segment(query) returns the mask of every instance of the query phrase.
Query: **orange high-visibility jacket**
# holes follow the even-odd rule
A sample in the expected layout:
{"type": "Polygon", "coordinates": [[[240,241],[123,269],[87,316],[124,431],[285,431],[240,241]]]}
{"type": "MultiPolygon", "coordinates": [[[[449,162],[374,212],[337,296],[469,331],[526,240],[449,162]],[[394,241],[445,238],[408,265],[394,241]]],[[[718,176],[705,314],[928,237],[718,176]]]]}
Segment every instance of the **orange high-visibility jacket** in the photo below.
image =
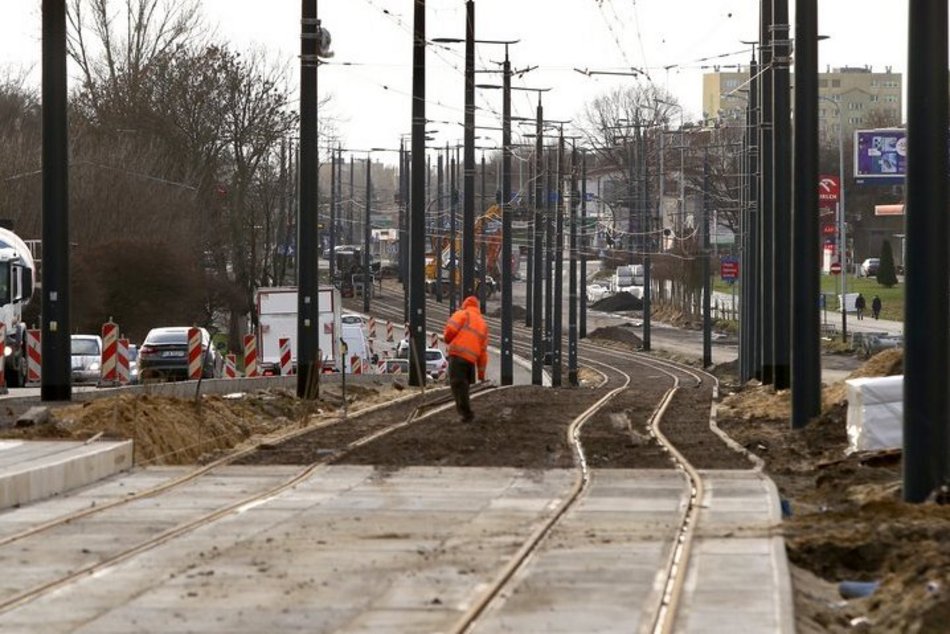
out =
{"type": "Polygon", "coordinates": [[[449,356],[456,356],[477,365],[479,376],[483,376],[487,365],[488,357],[487,353],[488,335],[488,330],[479,309],[479,301],[473,296],[469,296],[463,302],[462,309],[456,311],[448,321],[444,330],[444,340],[449,345],[448,352],[449,356]]]}

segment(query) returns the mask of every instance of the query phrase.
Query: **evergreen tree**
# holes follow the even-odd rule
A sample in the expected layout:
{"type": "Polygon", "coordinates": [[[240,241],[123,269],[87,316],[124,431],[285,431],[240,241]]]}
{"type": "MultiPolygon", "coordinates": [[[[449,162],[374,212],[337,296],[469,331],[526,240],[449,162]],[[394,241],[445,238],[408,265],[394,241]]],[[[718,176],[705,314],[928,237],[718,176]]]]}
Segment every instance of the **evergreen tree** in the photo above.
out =
{"type": "Polygon", "coordinates": [[[879,284],[888,288],[892,287],[898,283],[891,245],[886,239],[883,243],[882,248],[877,276],[877,280],[879,284]]]}

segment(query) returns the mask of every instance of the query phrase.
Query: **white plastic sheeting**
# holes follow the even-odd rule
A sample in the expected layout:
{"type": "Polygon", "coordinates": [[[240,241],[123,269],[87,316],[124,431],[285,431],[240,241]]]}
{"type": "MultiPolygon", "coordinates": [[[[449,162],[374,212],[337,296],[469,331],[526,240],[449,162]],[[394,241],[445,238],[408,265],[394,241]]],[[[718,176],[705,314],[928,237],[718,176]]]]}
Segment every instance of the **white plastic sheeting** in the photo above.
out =
{"type": "Polygon", "coordinates": [[[903,375],[896,376],[852,379],[846,381],[848,406],[846,426],[849,443],[848,452],[901,448],[902,441],[903,375]]]}

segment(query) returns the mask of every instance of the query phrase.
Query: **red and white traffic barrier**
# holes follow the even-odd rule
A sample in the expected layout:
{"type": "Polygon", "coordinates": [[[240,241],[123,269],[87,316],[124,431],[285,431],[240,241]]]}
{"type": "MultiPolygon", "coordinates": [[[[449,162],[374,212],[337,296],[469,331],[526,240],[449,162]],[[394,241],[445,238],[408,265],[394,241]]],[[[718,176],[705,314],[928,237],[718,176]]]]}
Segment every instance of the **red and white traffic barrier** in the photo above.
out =
{"type": "Polygon", "coordinates": [[[386,341],[391,343],[394,341],[393,332],[393,323],[390,321],[386,321],[386,341]]]}
{"type": "Polygon", "coordinates": [[[236,361],[236,355],[232,353],[228,353],[225,357],[225,377],[231,379],[238,377],[236,361]]]}
{"type": "Polygon", "coordinates": [[[368,337],[372,339],[375,338],[376,332],[376,321],[374,317],[370,316],[368,319],[367,327],[368,333],[368,337]]]}
{"type": "Polygon", "coordinates": [[[288,376],[293,374],[291,356],[291,347],[289,338],[282,337],[278,339],[280,356],[280,372],[281,376],[288,376]]]}
{"type": "Polygon", "coordinates": [[[119,338],[117,342],[117,364],[116,366],[118,382],[122,385],[128,385],[131,381],[129,350],[129,340],[125,338],[119,338]]]}
{"type": "Polygon", "coordinates": [[[410,330],[410,325],[407,321],[404,326],[404,338],[408,340],[410,339],[411,329],[410,330]]]}
{"type": "Polygon", "coordinates": [[[27,358],[27,383],[36,385],[41,382],[42,355],[41,338],[41,329],[29,329],[26,336],[27,358]]]}
{"type": "Polygon", "coordinates": [[[352,375],[362,374],[362,363],[360,358],[356,354],[350,358],[350,371],[352,375]]]}
{"type": "Polygon", "coordinates": [[[244,353],[245,377],[258,377],[257,341],[256,336],[252,334],[244,335],[244,353]]]}
{"type": "Polygon", "coordinates": [[[188,329],[188,342],[187,346],[188,364],[188,378],[192,380],[200,379],[202,374],[202,357],[201,334],[199,329],[193,327],[188,329]]]}
{"type": "Polygon", "coordinates": [[[101,330],[102,347],[99,385],[118,385],[117,370],[118,334],[118,325],[111,321],[104,323],[101,330]]]}
{"type": "Polygon", "coordinates": [[[440,335],[437,333],[430,333],[430,341],[429,348],[438,348],[440,335]]]}
{"type": "MultiPolygon", "coordinates": [[[[8,390],[6,385],[4,369],[5,363],[0,360],[0,394],[7,394],[8,390]]],[[[4,324],[0,321],[0,342],[5,346],[6,336],[6,329],[4,324]]]]}

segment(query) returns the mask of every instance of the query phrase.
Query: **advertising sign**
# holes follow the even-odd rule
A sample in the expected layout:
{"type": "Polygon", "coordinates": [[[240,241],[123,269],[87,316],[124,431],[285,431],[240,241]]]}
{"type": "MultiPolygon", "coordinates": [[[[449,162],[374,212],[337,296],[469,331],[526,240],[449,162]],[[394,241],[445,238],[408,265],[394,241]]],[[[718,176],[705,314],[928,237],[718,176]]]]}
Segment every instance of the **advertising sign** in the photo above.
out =
{"type": "Polygon", "coordinates": [[[723,257],[720,262],[721,272],[721,279],[726,282],[730,283],[735,282],[739,275],[739,263],[737,259],[732,257],[723,257]]]}
{"type": "Polygon", "coordinates": [[[881,129],[877,130],[856,130],[854,146],[855,150],[855,177],[865,182],[903,180],[906,174],[906,131],[902,129],[881,129]]]}
{"type": "Polygon", "coordinates": [[[839,201],[840,189],[840,184],[838,176],[828,175],[822,175],[819,180],[818,195],[820,205],[833,207],[839,201]]]}

